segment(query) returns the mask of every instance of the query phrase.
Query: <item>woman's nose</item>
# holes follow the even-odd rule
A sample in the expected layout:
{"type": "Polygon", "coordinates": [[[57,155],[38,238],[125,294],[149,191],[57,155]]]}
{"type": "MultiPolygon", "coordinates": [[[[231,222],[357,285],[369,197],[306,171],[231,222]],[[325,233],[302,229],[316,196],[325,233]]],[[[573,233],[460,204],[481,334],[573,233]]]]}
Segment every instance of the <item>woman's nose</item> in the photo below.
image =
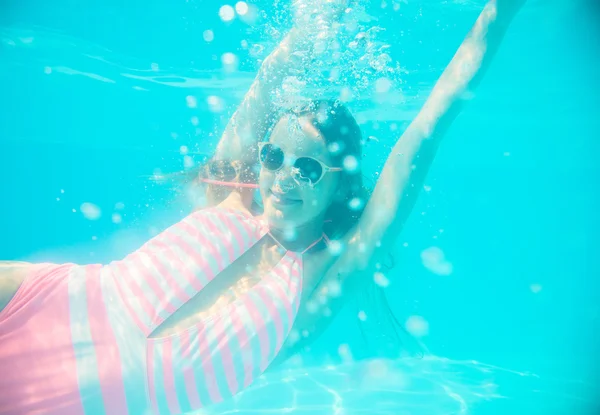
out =
{"type": "Polygon", "coordinates": [[[274,182],[274,185],[277,186],[280,191],[286,192],[292,189],[296,184],[292,176],[290,167],[284,166],[278,171],[277,171],[274,182]]]}

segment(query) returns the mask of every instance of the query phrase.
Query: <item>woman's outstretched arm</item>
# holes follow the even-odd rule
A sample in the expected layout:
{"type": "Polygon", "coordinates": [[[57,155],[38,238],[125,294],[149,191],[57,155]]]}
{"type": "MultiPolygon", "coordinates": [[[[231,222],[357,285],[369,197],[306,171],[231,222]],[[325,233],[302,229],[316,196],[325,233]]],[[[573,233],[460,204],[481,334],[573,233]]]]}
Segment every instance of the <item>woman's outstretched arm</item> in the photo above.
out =
{"type": "MultiPolygon", "coordinates": [[[[526,0],[490,0],[487,4],[469,33],[434,87],[424,106],[393,148],[356,231],[349,238],[349,258],[362,258],[359,267],[367,267],[390,249],[413,207],[440,142],[459,113],[470,92],[478,85],[491,63],[512,20],[526,0]]],[[[345,265],[357,266],[355,261],[349,260],[354,263],[345,265]]]]}
{"type": "MultiPolygon", "coordinates": [[[[382,259],[393,244],[413,206],[440,141],[458,114],[466,98],[467,93],[475,88],[484,75],[496,52],[512,19],[525,0],[490,0],[450,63],[441,76],[424,106],[394,147],[384,167],[373,194],[356,229],[348,234],[346,242],[347,248],[343,254],[334,261],[322,283],[324,287],[329,283],[356,274],[382,259]]],[[[331,318],[323,317],[317,312],[302,320],[300,315],[295,323],[311,335],[288,342],[272,365],[274,367],[313,342],[331,322],[331,318]]],[[[329,297],[327,305],[331,310],[338,310],[347,299],[346,295],[329,297]]],[[[356,284],[359,280],[352,278],[347,283],[356,284]]],[[[361,285],[352,287],[350,291],[360,289],[361,285]]]]}
{"type": "Polygon", "coordinates": [[[315,46],[317,42],[327,42],[344,12],[350,0],[322,0],[298,10],[295,25],[279,45],[263,62],[255,79],[240,105],[229,121],[217,147],[215,159],[222,160],[238,160],[244,162],[256,162],[257,142],[263,139],[268,129],[276,116],[277,109],[274,103],[274,96],[286,77],[303,75],[314,57],[315,46]]]}

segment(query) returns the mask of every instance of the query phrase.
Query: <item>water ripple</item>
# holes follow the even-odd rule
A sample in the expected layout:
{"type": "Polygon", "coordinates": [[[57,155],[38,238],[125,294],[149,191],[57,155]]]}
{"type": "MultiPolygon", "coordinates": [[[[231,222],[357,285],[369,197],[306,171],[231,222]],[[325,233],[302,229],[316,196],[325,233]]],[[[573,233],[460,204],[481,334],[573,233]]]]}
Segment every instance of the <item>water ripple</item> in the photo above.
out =
{"type": "Polygon", "coordinates": [[[344,365],[314,368],[295,368],[267,374],[233,399],[197,413],[203,415],[288,414],[337,415],[371,414],[390,415],[408,414],[415,415],[455,415],[471,413],[472,409],[483,403],[504,402],[518,398],[525,400],[530,404],[532,399],[538,399],[540,405],[547,404],[549,409],[561,405],[592,404],[591,392],[587,397],[585,383],[576,381],[556,379],[544,379],[533,373],[510,370],[474,361],[460,361],[427,355],[424,359],[376,360],[349,363],[344,365]],[[570,388],[578,393],[565,393],[570,388]]]}

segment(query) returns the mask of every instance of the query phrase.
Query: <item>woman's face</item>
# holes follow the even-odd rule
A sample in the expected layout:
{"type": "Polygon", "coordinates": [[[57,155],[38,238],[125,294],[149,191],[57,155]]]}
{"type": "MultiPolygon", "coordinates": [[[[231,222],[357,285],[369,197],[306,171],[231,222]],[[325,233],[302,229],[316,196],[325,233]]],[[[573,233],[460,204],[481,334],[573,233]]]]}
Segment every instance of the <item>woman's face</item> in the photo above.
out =
{"type": "Polygon", "coordinates": [[[292,176],[293,162],[297,157],[312,157],[331,167],[334,167],[324,139],[315,127],[305,118],[297,118],[293,116],[285,116],[277,123],[272,132],[269,142],[283,150],[286,157],[282,168],[275,172],[262,167],[260,173],[259,181],[261,194],[264,206],[264,213],[272,227],[293,229],[308,224],[316,220],[322,220],[327,209],[331,204],[338,189],[340,172],[325,173],[321,180],[314,186],[304,183],[298,184],[292,176]]]}

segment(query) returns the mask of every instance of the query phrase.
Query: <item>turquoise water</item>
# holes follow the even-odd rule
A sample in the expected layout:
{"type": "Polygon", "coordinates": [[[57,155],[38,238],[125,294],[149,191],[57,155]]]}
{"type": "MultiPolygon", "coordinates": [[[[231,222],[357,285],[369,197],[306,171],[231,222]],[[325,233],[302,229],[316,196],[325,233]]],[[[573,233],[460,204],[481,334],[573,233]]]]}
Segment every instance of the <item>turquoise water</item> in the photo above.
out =
{"type": "MultiPolygon", "coordinates": [[[[419,201],[396,247],[396,267],[388,276],[387,295],[398,318],[416,330],[433,355],[421,360],[371,360],[357,329],[357,310],[349,306],[311,350],[281,371],[270,373],[233,401],[210,409],[207,413],[380,414],[584,414],[598,409],[599,292],[597,189],[600,92],[597,12],[591,1],[530,0],[515,20],[489,73],[443,143],[419,201]]],[[[287,2],[249,2],[257,11],[224,23],[218,13],[224,3],[204,1],[84,2],[7,2],[0,6],[0,171],[1,175],[0,258],[39,261],[104,262],[121,257],[190,209],[185,195],[151,183],[147,177],[158,171],[175,171],[193,163],[195,153],[210,153],[222,128],[252,80],[260,58],[265,56],[289,25],[287,2]],[[224,53],[235,53],[238,67],[223,64],[224,53]]],[[[389,66],[390,92],[376,93],[381,72],[354,79],[348,104],[366,135],[375,137],[365,148],[364,172],[374,179],[390,146],[411,120],[485,3],[481,1],[405,1],[367,4],[361,24],[376,36],[375,51],[353,50],[352,58],[366,57],[368,67],[389,66]]],[[[324,93],[339,96],[340,83],[324,93]]]]}

